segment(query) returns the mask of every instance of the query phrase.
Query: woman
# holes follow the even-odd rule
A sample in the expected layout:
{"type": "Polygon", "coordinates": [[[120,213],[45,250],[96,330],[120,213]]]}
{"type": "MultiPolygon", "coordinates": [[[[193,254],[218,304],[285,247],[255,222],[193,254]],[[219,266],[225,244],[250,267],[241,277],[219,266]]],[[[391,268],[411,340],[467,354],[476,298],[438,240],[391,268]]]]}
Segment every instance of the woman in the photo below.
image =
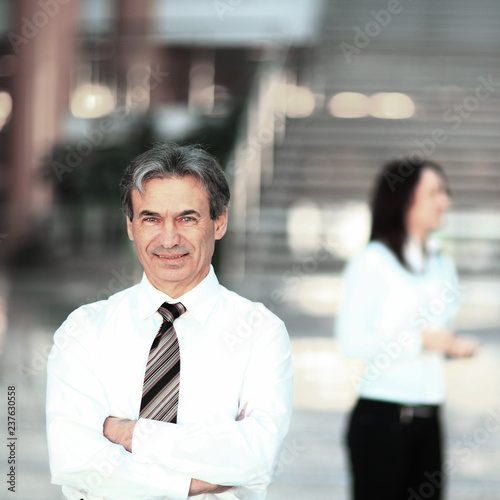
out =
{"type": "Polygon", "coordinates": [[[446,474],[442,467],[441,434],[438,413],[445,396],[441,365],[444,356],[471,356],[477,347],[475,342],[457,337],[450,328],[458,307],[459,291],[456,273],[451,262],[431,249],[427,236],[441,225],[442,215],[449,205],[445,175],[440,166],[432,161],[397,160],[386,164],[376,184],[372,201],[372,224],[370,242],[346,267],[344,285],[344,295],[337,321],[337,336],[346,356],[364,359],[366,366],[359,384],[359,397],[350,417],[347,440],[353,481],[353,499],[358,500],[440,499],[446,474]]]}

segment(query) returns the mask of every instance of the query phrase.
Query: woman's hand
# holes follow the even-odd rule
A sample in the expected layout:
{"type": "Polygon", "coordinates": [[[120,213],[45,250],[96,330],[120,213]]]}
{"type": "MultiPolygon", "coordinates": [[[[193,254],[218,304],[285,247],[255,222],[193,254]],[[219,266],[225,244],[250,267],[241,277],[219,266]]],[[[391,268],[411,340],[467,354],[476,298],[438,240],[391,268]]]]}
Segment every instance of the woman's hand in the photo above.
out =
{"type": "Polygon", "coordinates": [[[455,336],[453,341],[447,353],[449,355],[453,357],[469,357],[473,356],[476,352],[480,344],[476,340],[463,338],[455,336]]]}
{"type": "Polygon", "coordinates": [[[452,357],[469,357],[475,354],[479,346],[477,341],[470,339],[466,339],[456,335],[452,331],[445,329],[441,329],[437,330],[427,330],[422,332],[422,344],[424,349],[443,353],[452,357]]]}

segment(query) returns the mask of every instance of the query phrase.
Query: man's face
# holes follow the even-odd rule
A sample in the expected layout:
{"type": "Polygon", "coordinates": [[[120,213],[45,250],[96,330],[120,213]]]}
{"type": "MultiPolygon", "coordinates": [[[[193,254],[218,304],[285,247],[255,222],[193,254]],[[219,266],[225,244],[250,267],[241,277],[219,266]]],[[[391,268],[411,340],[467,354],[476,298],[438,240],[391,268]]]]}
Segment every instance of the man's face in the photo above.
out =
{"type": "Polygon", "coordinates": [[[143,196],[136,190],[132,191],[133,220],[127,219],[127,229],[130,240],[134,242],[135,250],[149,281],[157,288],[173,298],[177,298],[193,288],[207,276],[209,270],[216,240],[221,239],[225,233],[227,225],[227,210],[215,220],[210,219],[208,194],[198,179],[192,175],[181,178],[153,179],[145,183],[143,196]]]}

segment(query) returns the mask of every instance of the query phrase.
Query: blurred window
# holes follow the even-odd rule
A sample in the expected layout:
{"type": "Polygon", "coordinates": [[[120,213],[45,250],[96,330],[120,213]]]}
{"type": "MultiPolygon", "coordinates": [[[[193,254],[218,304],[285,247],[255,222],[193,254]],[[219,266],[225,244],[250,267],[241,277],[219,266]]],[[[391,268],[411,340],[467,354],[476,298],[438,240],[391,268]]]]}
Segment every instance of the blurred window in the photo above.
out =
{"type": "Polygon", "coordinates": [[[321,16],[323,4],[322,0],[254,0],[250,1],[236,0],[152,0],[153,24],[154,33],[159,37],[170,42],[189,43],[231,44],[243,44],[250,45],[272,40],[289,43],[292,39],[295,44],[316,42],[319,33],[318,26],[321,16]]]}
{"type": "Polygon", "coordinates": [[[12,7],[13,3],[9,0],[0,0],[0,36],[8,35],[6,34],[13,29],[12,23],[13,23],[12,7]]]}
{"type": "Polygon", "coordinates": [[[113,27],[113,20],[115,12],[114,7],[115,2],[112,0],[81,0],[81,21],[83,32],[92,34],[109,33],[113,27]]]}

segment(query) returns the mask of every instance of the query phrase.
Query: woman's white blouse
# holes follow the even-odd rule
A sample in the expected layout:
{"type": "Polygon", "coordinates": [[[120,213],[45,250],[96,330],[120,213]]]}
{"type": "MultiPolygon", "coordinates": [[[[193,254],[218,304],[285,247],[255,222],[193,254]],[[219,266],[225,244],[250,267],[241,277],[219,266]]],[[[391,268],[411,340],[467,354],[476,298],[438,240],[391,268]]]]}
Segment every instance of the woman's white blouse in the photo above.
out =
{"type": "Polygon", "coordinates": [[[366,364],[361,380],[357,380],[359,395],[365,398],[409,404],[439,404],[443,402],[445,393],[442,371],[442,355],[422,349],[421,331],[450,327],[458,308],[460,293],[456,271],[450,260],[436,254],[427,255],[424,259],[418,248],[410,242],[405,249],[405,256],[416,272],[411,272],[403,267],[392,252],[381,242],[370,242],[346,267],[344,275],[343,296],[336,323],[336,335],[340,345],[347,357],[362,359],[366,364]]]}

